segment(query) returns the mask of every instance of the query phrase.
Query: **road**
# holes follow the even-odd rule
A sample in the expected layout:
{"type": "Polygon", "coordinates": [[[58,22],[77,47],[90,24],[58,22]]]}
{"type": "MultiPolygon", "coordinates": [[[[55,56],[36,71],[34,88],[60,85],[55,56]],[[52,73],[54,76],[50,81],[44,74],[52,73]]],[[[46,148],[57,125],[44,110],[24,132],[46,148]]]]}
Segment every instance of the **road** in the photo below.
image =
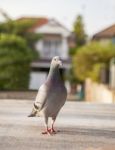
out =
{"type": "Polygon", "coordinates": [[[33,101],[29,100],[0,100],[0,150],[115,150],[115,105],[109,104],[94,104],[75,102],[67,102],[61,111],[56,121],[56,128],[61,131],[55,135],[51,136],[47,135],[42,135],[41,132],[43,128],[44,122],[43,118],[39,117],[33,118],[29,118],[26,116],[30,113],[33,101]]]}

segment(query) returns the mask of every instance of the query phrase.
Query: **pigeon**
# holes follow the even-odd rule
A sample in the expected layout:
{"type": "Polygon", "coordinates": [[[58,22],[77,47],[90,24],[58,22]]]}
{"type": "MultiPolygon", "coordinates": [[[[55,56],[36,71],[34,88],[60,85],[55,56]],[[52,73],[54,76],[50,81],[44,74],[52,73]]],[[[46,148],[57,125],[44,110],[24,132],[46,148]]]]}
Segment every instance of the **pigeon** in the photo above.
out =
{"type": "Polygon", "coordinates": [[[41,133],[43,134],[53,134],[57,133],[54,128],[54,124],[58,114],[63,105],[65,104],[67,96],[67,91],[66,89],[63,81],[60,74],[60,67],[62,67],[62,62],[59,56],[56,56],[52,58],[50,68],[49,73],[46,80],[44,84],[41,85],[38,91],[36,98],[34,102],[32,111],[30,115],[27,117],[42,116],[44,117],[45,125],[45,131],[41,133]],[[48,118],[51,117],[52,119],[52,121],[51,128],[48,127],[48,118]]]}

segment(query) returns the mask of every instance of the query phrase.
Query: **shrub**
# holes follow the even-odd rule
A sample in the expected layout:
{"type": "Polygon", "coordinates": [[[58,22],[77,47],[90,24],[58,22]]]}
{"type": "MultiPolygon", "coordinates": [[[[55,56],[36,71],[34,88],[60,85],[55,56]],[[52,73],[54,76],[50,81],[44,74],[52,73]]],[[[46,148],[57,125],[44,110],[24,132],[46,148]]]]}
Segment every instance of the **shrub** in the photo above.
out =
{"type": "Polygon", "coordinates": [[[33,59],[35,56],[34,52],[28,47],[26,41],[22,38],[19,36],[12,34],[1,34],[0,37],[0,90],[24,90],[28,89],[29,82],[30,64],[33,59]]]}
{"type": "Polygon", "coordinates": [[[77,53],[76,53],[74,58],[73,60],[74,68],[74,72],[76,76],[77,77],[82,81],[83,81],[88,77],[90,77],[92,80],[99,81],[99,76],[100,68],[103,66],[107,68],[109,67],[109,63],[111,58],[114,57],[115,57],[115,46],[110,43],[111,44],[105,45],[104,45],[100,43],[96,42],[92,42],[78,49],[77,53]]]}

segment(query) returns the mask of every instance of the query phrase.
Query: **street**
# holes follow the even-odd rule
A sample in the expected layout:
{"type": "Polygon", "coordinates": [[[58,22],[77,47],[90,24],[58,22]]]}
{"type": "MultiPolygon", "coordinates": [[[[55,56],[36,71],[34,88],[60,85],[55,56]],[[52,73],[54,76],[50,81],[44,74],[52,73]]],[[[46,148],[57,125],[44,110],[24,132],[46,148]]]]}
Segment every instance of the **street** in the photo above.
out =
{"type": "Polygon", "coordinates": [[[61,131],[54,136],[46,135],[42,135],[41,132],[44,128],[44,121],[42,117],[29,118],[27,117],[30,112],[32,107],[33,101],[29,100],[0,100],[0,150],[115,150],[115,104],[93,104],[81,102],[73,102],[67,101],[56,120],[55,127],[61,131]]]}

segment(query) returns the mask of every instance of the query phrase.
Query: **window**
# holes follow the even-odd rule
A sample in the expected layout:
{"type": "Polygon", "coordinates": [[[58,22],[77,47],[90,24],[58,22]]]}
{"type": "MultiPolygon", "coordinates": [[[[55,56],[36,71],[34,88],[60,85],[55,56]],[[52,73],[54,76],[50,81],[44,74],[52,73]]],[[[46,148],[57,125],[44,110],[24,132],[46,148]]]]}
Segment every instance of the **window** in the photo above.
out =
{"type": "Polygon", "coordinates": [[[43,53],[45,57],[49,57],[50,58],[56,55],[60,56],[61,52],[60,54],[61,50],[61,40],[44,40],[44,46],[43,53]]]}

